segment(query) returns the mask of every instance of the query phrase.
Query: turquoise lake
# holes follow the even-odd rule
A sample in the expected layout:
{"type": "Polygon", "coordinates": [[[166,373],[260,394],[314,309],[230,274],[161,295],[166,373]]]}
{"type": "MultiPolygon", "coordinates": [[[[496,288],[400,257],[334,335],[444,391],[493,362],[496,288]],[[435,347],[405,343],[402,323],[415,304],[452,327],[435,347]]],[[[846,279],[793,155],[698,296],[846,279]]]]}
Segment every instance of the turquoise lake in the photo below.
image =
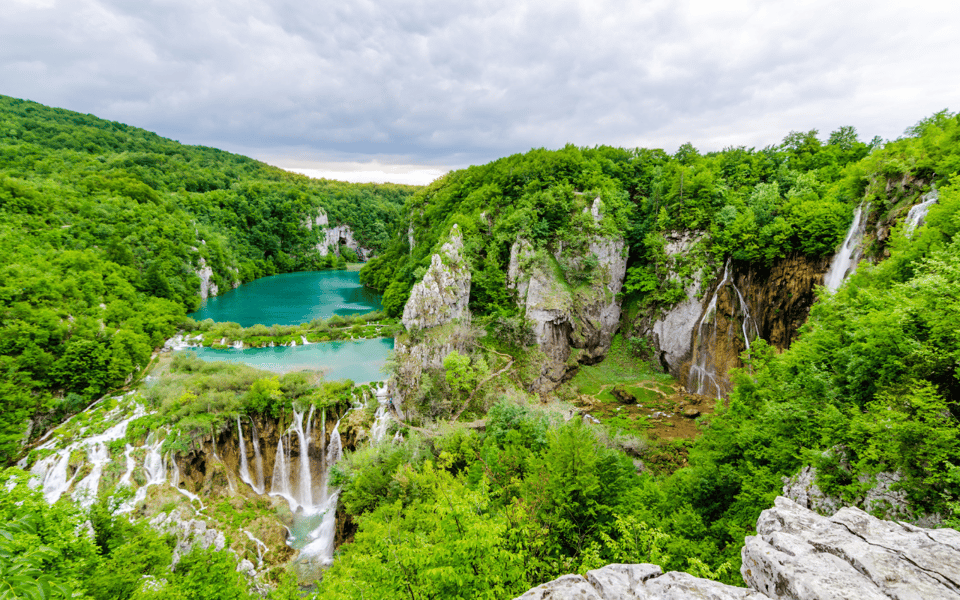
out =
{"type": "Polygon", "coordinates": [[[261,278],[207,300],[191,317],[198,321],[210,318],[217,322],[235,322],[246,328],[256,324],[271,325],[296,325],[320,318],[328,318],[334,315],[360,314],[381,309],[381,295],[359,284],[359,271],[322,271],[291,273],[261,278]]]}
{"type": "Polygon", "coordinates": [[[388,354],[393,350],[394,341],[391,337],[365,340],[324,342],[293,347],[255,348],[241,350],[231,349],[193,348],[184,351],[196,352],[201,359],[209,361],[221,361],[247,364],[254,367],[279,373],[303,370],[315,370],[323,372],[325,380],[349,379],[358,384],[385,380],[387,376],[381,370],[388,354]]]}
{"type": "MultiPolygon", "coordinates": [[[[191,317],[199,321],[209,318],[217,322],[235,322],[245,327],[257,324],[272,325],[296,325],[320,318],[328,318],[334,315],[360,314],[381,309],[380,295],[360,285],[356,271],[322,271],[285,274],[262,278],[207,300],[191,317]]],[[[280,373],[304,370],[321,371],[326,379],[349,379],[357,383],[386,380],[386,376],[381,370],[394,345],[392,338],[324,342],[288,347],[234,349],[190,348],[203,360],[242,363],[258,368],[280,373]]]]}

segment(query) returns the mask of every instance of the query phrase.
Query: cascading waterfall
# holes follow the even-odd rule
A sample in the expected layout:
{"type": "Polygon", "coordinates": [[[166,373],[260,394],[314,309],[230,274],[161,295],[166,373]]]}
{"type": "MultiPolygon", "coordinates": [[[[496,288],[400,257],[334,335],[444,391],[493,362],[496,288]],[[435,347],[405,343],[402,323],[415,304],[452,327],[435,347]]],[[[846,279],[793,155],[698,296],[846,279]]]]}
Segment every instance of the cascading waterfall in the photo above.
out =
{"type": "MultiPolygon", "coordinates": [[[[134,419],[144,415],[146,411],[138,404],[131,415],[121,420],[101,434],[88,437],[72,443],[38,462],[31,468],[31,472],[36,478],[31,485],[40,486],[47,501],[53,504],[73,486],[74,490],[71,497],[85,507],[90,505],[96,500],[103,469],[110,460],[109,455],[108,444],[125,437],[128,424],[134,419]],[[70,458],[73,452],[79,450],[84,451],[91,466],[91,471],[74,486],[74,482],[80,471],[75,471],[72,477],[68,477],[70,458]]],[[[56,445],[56,438],[36,448],[40,450],[53,450],[56,445]]],[[[104,414],[104,420],[116,416],[115,412],[104,414]]]]}
{"type": "Polygon", "coordinates": [[[250,475],[245,442],[243,435],[241,420],[238,414],[237,421],[239,440],[239,453],[240,457],[239,474],[241,480],[248,485],[258,494],[262,494],[262,489],[258,487],[252,479],[250,475]]]}
{"type": "Polygon", "coordinates": [[[291,494],[288,462],[284,446],[283,435],[279,436],[274,465],[272,478],[270,495],[280,496],[284,498],[290,503],[291,509],[295,511],[297,503],[291,494]]]}
{"type": "MultiPolygon", "coordinates": [[[[299,476],[298,480],[299,498],[299,502],[302,507],[307,508],[313,506],[312,488],[312,482],[309,458],[309,438],[305,430],[303,421],[304,417],[303,412],[294,410],[294,422],[293,427],[299,439],[300,454],[299,457],[299,476]]],[[[309,430],[309,419],[307,427],[309,430]]]]}
{"type": "MultiPolygon", "coordinates": [[[[725,287],[731,287],[735,293],[737,302],[735,315],[740,322],[740,331],[747,351],[750,351],[750,340],[755,337],[759,337],[759,329],[749,309],[748,303],[731,276],[731,262],[729,258],[725,265],[722,278],[716,287],[696,328],[696,334],[687,387],[690,392],[704,395],[710,393],[721,399],[723,391],[717,368],[718,329],[717,316],[718,296],[725,287]]],[[[734,335],[732,331],[727,331],[727,337],[734,335]]]]}
{"type": "Polygon", "coordinates": [[[318,507],[322,517],[319,527],[310,533],[310,542],[301,549],[301,556],[309,557],[324,565],[330,565],[333,560],[335,531],[336,527],[336,507],[340,491],[339,487],[328,493],[326,484],[330,476],[330,470],[342,456],[342,445],[339,430],[340,421],[338,420],[331,434],[326,454],[326,467],[322,497],[318,507]]]}
{"type": "Polygon", "coordinates": [[[938,201],[939,195],[937,190],[935,188],[921,197],[921,203],[913,206],[909,211],[904,221],[903,232],[907,237],[911,237],[916,228],[923,224],[930,207],[938,201]]]}
{"type": "Polygon", "coordinates": [[[251,424],[252,442],[254,450],[254,458],[256,473],[256,489],[258,494],[263,494],[265,489],[263,462],[259,444],[259,435],[257,431],[255,422],[251,418],[251,424]]]}
{"type": "Polygon", "coordinates": [[[389,410],[389,401],[387,395],[387,385],[385,384],[376,389],[376,394],[378,401],[378,407],[376,411],[370,433],[372,442],[376,444],[383,440],[390,423],[391,418],[389,410]]]}
{"type": "Polygon", "coordinates": [[[863,203],[855,209],[853,220],[844,241],[838,249],[831,262],[830,268],[824,278],[824,286],[831,291],[836,291],[847,277],[855,272],[862,254],[861,241],[866,229],[866,216],[863,203]]]}

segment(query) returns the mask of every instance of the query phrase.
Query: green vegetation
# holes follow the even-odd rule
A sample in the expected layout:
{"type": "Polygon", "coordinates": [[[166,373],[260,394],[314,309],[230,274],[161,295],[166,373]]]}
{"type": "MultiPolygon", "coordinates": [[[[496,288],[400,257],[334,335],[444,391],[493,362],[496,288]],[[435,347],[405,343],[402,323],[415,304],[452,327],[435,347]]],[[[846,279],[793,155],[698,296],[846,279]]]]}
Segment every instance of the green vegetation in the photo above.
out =
{"type": "MultiPolygon", "coordinates": [[[[630,267],[634,303],[654,306],[672,301],[661,264],[664,232],[694,228],[707,234],[683,268],[689,270],[730,257],[763,263],[790,252],[825,254],[840,240],[854,206],[866,199],[872,225],[889,228],[931,185],[939,188],[940,202],[929,211],[925,226],[909,235],[896,225],[889,239],[875,238],[868,254],[884,260],[874,267],[864,265],[837,294],[824,293],[794,346],[779,355],[759,340],[752,347],[728,403],[718,403],[715,415],[703,418],[700,438],[675,445],[676,468],[638,474],[621,449],[653,465],[664,451],[643,440],[629,442],[617,417],[604,420],[613,435],[506,400],[491,408],[483,431],[455,428],[436,436],[359,452],[344,459],[339,472],[344,509],[360,525],[353,544],[346,545],[324,581],[318,597],[431,595],[458,597],[508,597],[556,576],[613,562],[647,562],[737,584],[741,547],[759,515],[803,464],[817,466],[822,490],[858,504],[882,473],[906,502],[899,506],[866,506],[877,514],[906,518],[938,513],[947,525],[960,526],[960,381],[957,374],[960,277],[960,119],[944,111],[910,129],[907,137],[871,150],[844,128],[823,145],[811,134],[791,134],[781,147],[758,152],[735,149],[701,157],[688,147],[673,157],[660,156],[653,175],[675,174],[680,180],[633,184],[632,234],[637,243],[630,267]],[[473,565],[480,553],[498,557],[484,565],[473,565]]],[[[550,153],[537,151],[480,169],[456,173],[415,196],[413,221],[452,194],[465,200],[481,192],[500,199],[485,173],[523,172],[524,161],[541,160],[550,153]]],[[[367,279],[399,290],[409,264],[418,269],[431,246],[429,234],[441,239],[447,223],[414,233],[422,239],[404,267],[404,244],[393,245],[395,270],[382,263],[368,264],[367,279]]],[[[572,383],[599,401],[610,382],[628,386],[635,373],[616,364],[585,368],[572,383]]],[[[468,245],[493,251],[496,235],[480,242],[470,238],[474,229],[451,204],[444,209],[468,235],[468,245]]],[[[479,313],[495,314],[509,304],[484,303],[494,292],[470,298],[479,313]]],[[[588,164],[605,151],[566,148],[552,158],[579,156],[588,164]]],[[[548,178],[540,177],[530,185],[539,194],[548,178]]],[[[536,204],[539,219],[549,204],[536,204]]],[[[638,340],[635,352],[650,351],[638,340]]]]}
{"type": "MultiPolygon", "coordinates": [[[[515,308],[504,278],[512,244],[520,237],[558,254],[559,258],[584,256],[584,234],[596,231],[583,211],[599,196],[605,217],[600,232],[625,235],[632,255],[625,290],[651,304],[672,304],[681,297],[683,278],[730,255],[736,260],[768,262],[796,251],[815,256],[831,254],[848,226],[853,208],[863,196],[862,182],[854,175],[855,168],[880,142],[860,143],[853,128],[845,127],[831,134],[826,144],[820,141],[815,130],[787,135],[782,144],[758,150],[739,147],[702,155],[687,143],[673,157],[660,150],[568,146],[558,151],[536,150],[450,173],[409,198],[404,209],[416,243],[411,250],[405,226],[400,228],[382,256],[370,261],[361,272],[361,282],[384,292],[383,305],[388,315],[398,316],[420,269],[426,269],[437,244],[444,240],[452,224],[458,223],[466,238],[466,256],[473,272],[470,308],[477,314],[511,313],[515,308]],[[664,233],[685,230],[707,233],[701,253],[692,253],[685,265],[666,265],[664,233]]],[[[590,272],[569,273],[560,265],[565,278],[574,285],[590,272]]]]}
{"type": "Polygon", "coordinates": [[[15,469],[8,469],[1,474],[0,513],[4,525],[0,530],[0,592],[4,597],[37,599],[74,598],[89,600],[117,600],[155,598],[205,598],[238,600],[251,597],[242,574],[236,572],[237,557],[228,551],[204,550],[198,546],[182,557],[171,572],[175,540],[158,533],[145,523],[133,524],[105,500],[83,512],[66,503],[48,505],[39,492],[27,486],[28,475],[15,469]]]}
{"type": "Polygon", "coordinates": [[[386,318],[380,310],[360,315],[345,316],[335,315],[328,319],[316,319],[310,322],[289,326],[278,325],[268,326],[260,324],[245,328],[234,322],[214,322],[211,318],[198,323],[188,318],[180,326],[190,340],[203,346],[222,347],[231,346],[239,340],[246,347],[264,347],[272,345],[289,345],[292,341],[300,345],[304,337],[309,343],[354,339],[384,337],[393,337],[402,331],[402,327],[397,319],[386,318]]]}
{"type": "MultiPolygon", "coordinates": [[[[139,130],[4,98],[0,129],[0,201],[3,262],[0,394],[4,399],[0,452],[14,453],[27,415],[46,414],[48,424],[75,412],[146,365],[153,348],[180,326],[211,344],[225,338],[255,345],[306,336],[371,335],[394,321],[332,320],[287,328],[192,322],[183,316],[195,303],[201,256],[219,285],[294,268],[318,268],[309,249],[317,238],[300,224],[322,206],[333,221],[350,222],[366,245],[384,250],[360,272],[363,283],[384,291],[384,313],[393,319],[454,223],[461,228],[472,273],[471,322],[403,334],[401,341],[461,339],[460,350],[444,349],[439,368],[425,367],[404,407],[403,440],[349,451],[334,471],[343,511],[357,530],[315,591],[318,598],[390,597],[506,598],[560,575],[614,562],[647,562],[737,584],[742,542],[789,477],[805,464],[817,467],[822,490],[856,504],[882,475],[908,503],[867,508],[902,518],[938,513],[946,524],[960,525],[960,265],[960,119],[946,110],[920,122],[897,142],[862,144],[852,128],[840,128],[823,143],[815,131],[789,134],[780,145],[761,150],[734,148],[702,155],[688,144],[675,153],[602,147],[537,150],[451,173],[405,201],[409,189],[314,182],[215,150],[180,146],[139,130]],[[526,238],[571,290],[593,280],[600,266],[585,255],[589,236],[622,234],[630,245],[623,325],[679,301],[687,282],[731,259],[762,266],[795,252],[818,257],[834,252],[857,205],[869,212],[871,266],[863,265],[839,292],[823,294],[791,349],[778,353],[756,340],[729,399],[684,422],[698,432],[661,444],[646,437],[659,427],[677,429],[651,411],[678,407],[667,379],[637,360],[651,355],[650,343],[623,335],[605,363],[587,366],[553,397],[533,398],[525,388],[540,372],[540,353],[505,281],[512,243],[526,238]],[[922,227],[908,235],[899,224],[911,204],[936,185],[941,197],[922,227]],[[602,427],[588,425],[559,399],[591,402],[602,409],[602,427]],[[679,235],[698,240],[685,256],[668,258],[665,246],[679,235]],[[597,224],[587,210],[599,196],[604,217],[597,224]],[[650,415],[623,409],[631,395],[650,415]]],[[[85,514],[63,502],[51,507],[14,471],[12,484],[0,486],[0,580],[17,594],[39,597],[246,597],[231,554],[197,551],[169,572],[170,540],[97,504],[85,514]],[[28,577],[37,580],[37,594],[24,588],[28,577]],[[88,519],[94,535],[76,535],[88,519]]],[[[344,430],[371,420],[370,388],[314,380],[308,373],[273,376],[240,365],[210,364],[184,353],[171,359],[168,372],[142,392],[145,404],[159,412],[130,423],[126,441],[141,443],[159,427],[171,428],[163,451],[187,452],[200,437],[229,428],[242,413],[285,422],[292,408],[312,405],[342,415],[348,404],[367,403],[343,421],[344,430]]],[[[107,400],[63,429],[64,438],[104,430],[111,405],[107,400]]],[[[216,501],[208,511],[232,527],[265,509],[216,501]]]]}
{"type": "Polygon", "coordinates": [[[183,323],[185,314],[198,306],[201,279],[195,273],[204,265],[212,270],[211,281],[222,289],[266,275],[299,270],[345,267],[345,258],[323,257],[314,249],[320,238],[319,228],[308,229],[303,224],[324,210],[331,224],[349,223],[359,243],[376,251],[384,248],[412,186],[364,185],[309,179],[244,157],[210,148],[185,146],[140,129],[0,95],[0,377],[0,394],[5,402],[0,424],[0,462],[15,456],[29,418],[39,419],[37,434],[111,389],[126,385],[148,364],[152,352],[183,323]]]}

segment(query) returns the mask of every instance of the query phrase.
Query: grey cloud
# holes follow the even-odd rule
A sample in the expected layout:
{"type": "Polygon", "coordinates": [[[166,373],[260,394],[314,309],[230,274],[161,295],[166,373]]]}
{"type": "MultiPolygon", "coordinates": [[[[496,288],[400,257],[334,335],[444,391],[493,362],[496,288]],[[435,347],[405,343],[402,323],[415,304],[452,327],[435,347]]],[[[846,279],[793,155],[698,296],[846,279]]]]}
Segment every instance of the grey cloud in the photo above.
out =
{"type": "Polygon", "coordinates": [[[4,93],[131,123],[186,142],[249,149],[265,154],[296,151],[330,156],[389,155],[420,163],[483,161],[536,146],[556,147],[565,143],[661,146],[671,149],[687,140],[711,150],[729,144],[762,145],[777,142],[788,130],[856,125],[864,135],[896,136],[906,125],[944,106],[951,90],[935,83],[936,60],[945,78],[960,44],[925,3],[814,2],[800,3],[739,2],[719,6],[710,2],[535,2],[483,1],[465,5],[444,0],[391,0],[315,3],[280,0],[175,0],[135,3],[119,0],[76,0],[45,9],[17,0],[0,26],[0,78],[4,93]],[[916,76],[908,86],[888,68],[916,76]],[[936,48],[917,40],[938,41],[936,48]]]}

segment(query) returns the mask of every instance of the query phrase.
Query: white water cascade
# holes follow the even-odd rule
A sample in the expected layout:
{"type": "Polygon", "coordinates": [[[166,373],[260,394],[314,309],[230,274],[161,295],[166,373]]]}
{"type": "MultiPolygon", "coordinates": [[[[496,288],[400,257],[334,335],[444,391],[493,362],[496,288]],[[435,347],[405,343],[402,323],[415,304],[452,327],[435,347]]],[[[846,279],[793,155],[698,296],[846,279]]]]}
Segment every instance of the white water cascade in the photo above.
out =
{"type": "Polygon", "coordinates": [[[939,195],[937,189],[933,189],[921,197],[921,202],[911,207],[904,221],[903,230],[904,234],[908,237],[912,237],[913,232],[924,223],[929,208],[938,201],[939,195]]]}
{"type": "Polygon", "coordinates": [[[374,421],[371,427],[370,434],[371,440],[375,445],[384,439],[391,420],[389,409],[388,389],[385,383],[381,387],[377,388],[376,393],[378,401],[378,407],[374,416],[374,421]]]}
{"type": "Polygon", "coordinates": [[[271,490],[270,495],[279,496],[285,498],[290,505],[291,510],[295,511],[298,504],[291,493],[289,466],[289,460],[284,445],[283,434],[278,438],[278,444],[275,457],[271,486],[271,490]]]}
{"type": "Polygon", "coordinates": [[[322,515],[320,525],[308,535],[310,540],[301,550],[301,556],[310,558],[325,566],[333,563],[334,543],[336,524],[336,508],[340,491],[338,487],[329,492],[327,484],[332,466],[342,457],[342,445],[339,430],[340,421],[337,421],[331,435],[326,454],[326,468],[320,501],[317,507],[322,515]]]}
{"type": "MultiPolygon", "coordinates": [[[[299,457],[299,475],[298,484],[300,505],[304,507],[313,507],[312,482],[309,457],[309,418],[305,430],[303,420],[304,416],[302,412],[294,410],[294,422],[293,427],[299,439],[300,452],[299,457]]],[[[312,417],[312,409],[310,415],[312,417]]]]}
{"type": "Polygon", "coordinates": [[[855,272],[862,254],[862,247],[861,243],[866,227],[866,216],[863,203],[855,211],[852,223],[844,241],[835,254],[831,262],[830,268],[824,278],[824,286],[831,291],[836,291],[847,277],[855,272]]]}
{"type": "MultiPolygon", "coordinates": [[[[131,415],[121,420],[100,434],[84,438],[72,443],[39,461],[30,469],[35,478],[31,485],[41,487],[45,498],[50,504],[54,503],[73,486],[72,498],[86,508],[96,500],[104,467],[110,462],[108,444],[125,437],[128,424],[134,419],[146,414],[143,407],[138,405],[131,415]],[[75,471],[72,477],[68,477],[70,458],[74,451],[84,451],[91,468],[84,478],[74,485],[80,470],[75,471]]],[[[41,450],[54,450],[58,441],[54,438],[36,449],[41,450]]],[[[115,416],[115,412],[109,412],[103,415],[104,420],[115,416]]]]}
{"type": "Polygon", "coordinates": [[[259,465],[259,476],[257,482],[253,481],[250,474],[245,441],[244,440],[241,421],[238,414],[237,421],[239,440],[239,450],[240,458],[239,475],[242,481],[248,485],[258,494],[262,494],[264,490],[262,486],[262,460],[259,455],[259,449],[255,434],[254,432],[253,441],[256,449],[255,460],[259,465]]]}
{"type": "Polygon", "coordinates": [[[256,472],[256,486],[255,490],[259,490],[257,494],[263,494],[265,490],[263,463],[262,455],[260,450],[259,441],[259,435],[257,431],[255,422],[251,418],[251,424],[252,442],[254,450],[254,464],[256,472]]]}
{"type": "MultiPolygon", "coordinates": [[[[719,377],[725,377],[725,373],[717,373],[717,348],[718,340],[717,307],[719,294],[724,287],[730,286],[736,294],[737,304],[735,315],[740,323],[740,332],[748,352],[750,348],[750,340],[759,336],[759,330],[743,295],[731,277],[731,261],[727,259],[722,278],[716,287],[696,328],[696,335],[687,387],[690,392],[700,394],[715,394],[717,398],[721,398],[723,393],[723,383],[719,377]]],[[[730,336],[734,333],[729,331],[725,335],[730,336]]]]}

